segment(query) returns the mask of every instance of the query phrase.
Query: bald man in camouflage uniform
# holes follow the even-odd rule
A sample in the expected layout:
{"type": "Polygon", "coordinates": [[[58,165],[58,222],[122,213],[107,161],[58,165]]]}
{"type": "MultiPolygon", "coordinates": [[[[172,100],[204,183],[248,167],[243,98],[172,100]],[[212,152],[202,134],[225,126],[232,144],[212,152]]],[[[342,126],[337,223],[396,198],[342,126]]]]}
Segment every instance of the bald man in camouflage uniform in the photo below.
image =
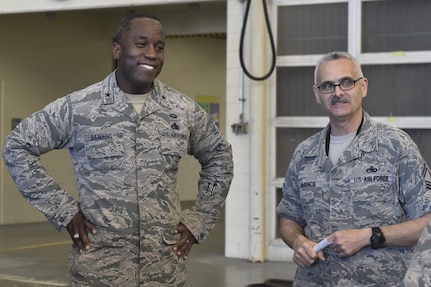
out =
{"type": "Polygon", "coordinates": [[[185,260],[193,244],[204,240],[216,223],[228,192],[233,175],[231,147],[226,141],[208,113],[187,97],[155,79],[163,66],[165,38],[163,29],[159,20],[149,15],[131,15],[121,22],[113,48],[113,56],[118,62],[118,68],[100,82],[56,100],[26,119],[5,139],[3,154],[6,165],[23,196],[34,206],[43,213],[58,231],[66,227],[74,242],[69,261],[72,286],[89,286],[93,287],[112,286],[186,286],[186,269],[185,260]],[[59,148],[69,148],[78,187],[79,202],[72,198],[55,181],[39,159],[40,155],[59,148]],[[201,169],[196,202],[190,210],[181,210],[177,182],[177,176],[180,159],[187,154],[194,155],[201,165],[201,169]],[[133,104],[131,94],[144,102],[140,108],[133,104]]]}
{"type": "Polygon", "coordinates": [[[283,184],[283,196],[276,210],[280,217],[280,230],[282,239],[294,250],[293,260],[298,266],[293,286],[309,287],[386,286],[403,286],[403,278],[414,249],[422,230],[431,217],[431,176],[428,167],[416,145],[404,131],[373,120],[362,108],[362,100],[367,94],[368,81],[363,75],[360,65],[350,54],[343,52],[333,52],[324,56],[316,66],[314,91],[317,102],[327,110],[330,123],[320,132],[300,143],[294,153],[283,184]],[[326,238],[332,244],[324,250],[314,250],[317,243],[326,238]]]}
{"type": "Polygon", "coordinates": [[[431,220],[424,230],[422,234],[416,247],[414,256],[411,261],[405,276],[404,281],[406,287],[427,287],[431,286],[431,220]]]}

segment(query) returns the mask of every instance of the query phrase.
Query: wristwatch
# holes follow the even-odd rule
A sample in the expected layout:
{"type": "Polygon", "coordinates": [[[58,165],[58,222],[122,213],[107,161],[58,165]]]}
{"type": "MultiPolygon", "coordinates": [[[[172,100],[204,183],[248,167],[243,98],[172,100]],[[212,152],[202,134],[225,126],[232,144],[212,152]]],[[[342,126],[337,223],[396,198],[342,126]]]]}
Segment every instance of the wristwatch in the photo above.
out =
{"type": "Polygon", "coordinates": [[[371,246],[373,249],[377,249],[383,247],[385,242],[385,238],[383,233],[381,229],[378,227],[372,227],[372,235],[370,239],[371,246]]]}

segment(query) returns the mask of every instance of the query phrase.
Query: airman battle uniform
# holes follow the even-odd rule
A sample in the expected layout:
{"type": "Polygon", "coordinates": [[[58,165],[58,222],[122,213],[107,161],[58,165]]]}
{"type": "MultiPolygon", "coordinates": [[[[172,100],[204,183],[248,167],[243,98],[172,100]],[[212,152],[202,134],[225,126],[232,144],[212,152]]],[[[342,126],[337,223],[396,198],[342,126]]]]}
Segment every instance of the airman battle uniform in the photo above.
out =
{"type": "Polygon", "coordinates": [[[174,228],[180,221],[187,226],[198,242],[204,240],[216,222],[228,191],[233,175],[231,147],[226,141],[208,113],[187,97],[156,80],[141,113],[137,114],[125,95],[117,86],[114,71],[103,81],[54,101],[22,122],[5,140],[3,155],[7,166],[22,195],[47,217],[50,222],[59,230],[65,227],[79,210],[95,225],[98,231],[96,235],[89,234],[91,249],[80,254],[74,247],[69,258],[72,286],[152,286],[185,286],[186,274],[184,259],[177,256],[170,248],[179,240],[171,234],[174,228]],[[70,151],[79,194],[79,202],[70,197],[54,180],[41,162],[39,156],[51,150],[65,147],[70,151]],[[199,161],[202,168],[198,185],[198,194],[196,202],[191,210],[181,210],[176,181],[180,158],[187,154],[193,154],[199,161]]]}
{"type": "MultiPolygon", "coordinates": [[[[334,166],[325,153],[325,144],[329,126],[300,144],[295,150],[283,184],[283,196],[277,208],[278,214],[296,222],[304,228],[305,236],[314,241],[318,242],[336,231],[346,229],[356,229],[397,224],[410,219],[418,218],[431,212],[430,172],[416,145],[406,133],[401,130],[373,120],[364,112],[363,124],[358,134],[344,151],[334,166]]],[[[330,248],[325,249],[326,261],[316,261],[311,267],[298,267],[294,286],[343,286],[402,286],[403,278],[413,251],[411,247],[384,247],[377,250],[367,246],[352,256],[341,258],[330,248]]]]}
{"type": "Polygon", "coordinates": [[[423,231],[416,247],[415,253],[411,261],[405,276],[404,281],[406,287],[427,287],[431,286],[431,222],[429,222],[423,231]]]}

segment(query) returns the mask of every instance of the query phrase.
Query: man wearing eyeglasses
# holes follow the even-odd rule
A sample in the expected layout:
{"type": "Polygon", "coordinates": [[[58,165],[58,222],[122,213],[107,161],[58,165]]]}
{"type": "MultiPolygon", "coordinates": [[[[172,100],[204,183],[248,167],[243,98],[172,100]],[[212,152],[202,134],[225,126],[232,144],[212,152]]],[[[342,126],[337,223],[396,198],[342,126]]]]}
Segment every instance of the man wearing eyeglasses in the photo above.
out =
{"type": "Polygon", "coordinates": [[[294,250],[293,261],[298,265],[294,285],[310,287],[317,286],[403,286],[403,277],[421,232],[431,217],[431,176],[429,168],[412,139],[402,130],[373,120],[362,108],[362,102],[367,94],[368,80],[364,76],[360,65],[353,56],[345,52],[333,52],[324,56],[316,65],[313,90],[317,101],[329,114],[329,123],[323,130],[300,143],[293,154],[283,185],[283,196],[276,210],[280,218],[280,230],[282,239],[294,250]]]}

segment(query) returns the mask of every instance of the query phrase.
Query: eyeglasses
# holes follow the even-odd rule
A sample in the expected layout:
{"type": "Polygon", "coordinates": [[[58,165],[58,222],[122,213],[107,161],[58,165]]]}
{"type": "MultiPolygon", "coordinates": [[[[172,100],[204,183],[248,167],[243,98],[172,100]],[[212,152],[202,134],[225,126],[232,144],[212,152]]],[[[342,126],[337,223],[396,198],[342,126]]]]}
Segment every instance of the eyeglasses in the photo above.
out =
{"type": "Polygon", "coordinates": [[[344,78],[337,84],[332,83],[334,82],[325,82],[318,86],[317,87],[321,93],[327,94],[335,91],[335,87],[339,87],[342,91],[347,91],[352,89],[355,87],[355,83],[364,78],[362,77],[361,77],[355,80],[351,78],[347,77],[348,78],[344,78]]]}

